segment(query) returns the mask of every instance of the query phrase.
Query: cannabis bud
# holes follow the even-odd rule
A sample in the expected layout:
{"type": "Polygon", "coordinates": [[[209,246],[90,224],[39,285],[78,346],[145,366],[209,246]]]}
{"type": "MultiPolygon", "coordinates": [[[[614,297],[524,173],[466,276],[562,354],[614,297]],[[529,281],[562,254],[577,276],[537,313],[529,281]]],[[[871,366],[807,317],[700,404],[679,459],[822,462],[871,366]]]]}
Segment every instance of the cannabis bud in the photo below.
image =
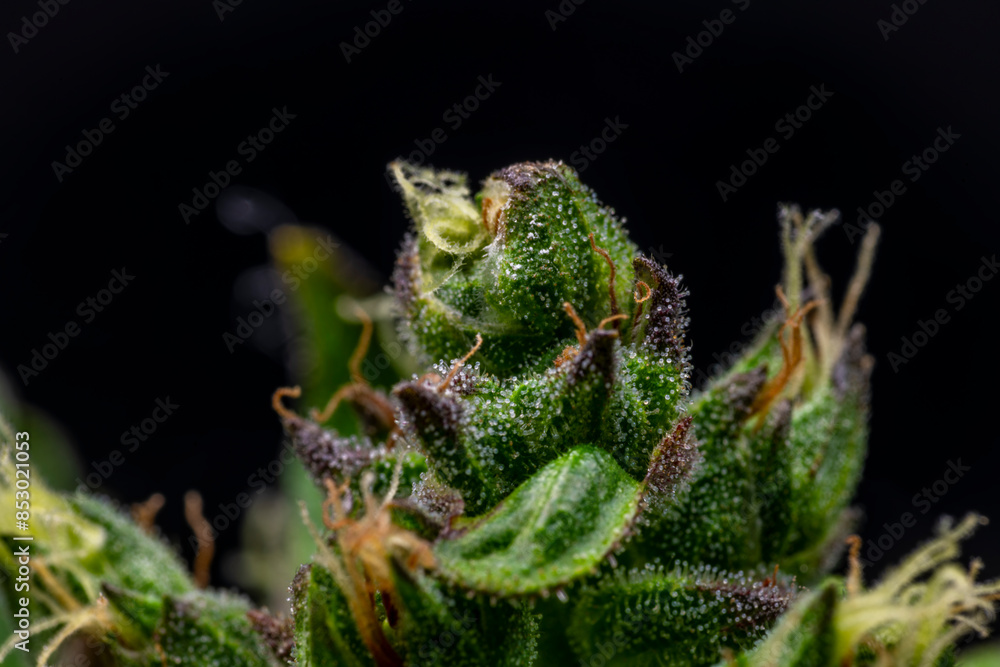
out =
{"type": "MultiPolygon", "coordinates": [[[[273,400],[293,449],[325,497],[322,508],[301,508],[316,551],[290,584],[291,618],[274,616],[232,597],[199,590],[159,547],[107,507],[87,499],[45,498],[66,549],[74,545],[87,562],[52,560],[54,613],[69,627],[98,632],[122,665],[522,666],[551,664],[781,667],[952,666],[955,641],[970,631],[986,632],[1000,584],[975,582],[978,567],[957,567],[958,543],[984,521],[976,515],[941,527],[939,535],[873,588],[863,585],[851,503],[867,449],[871,360],[854,315],[872,264],[879,228],[871,226],[841,307],[836,309],[813,245],[837,214],[778,207],[785,270],[776,292],[786,312],[748,345],[739,359],[697,391],[692,391],[685,287],[668,266],[638,253],[619,220],[562,162],[519,163],[491,174],[473,197],[464,175],[398,163],[389,166],[415,227],[402,246],[392,281],[399,332],[417,362],[409,378],[375,387],[361,370],[376,327],[367,309],[352,301],[361,341],[347,363],[349,379],[321,409],[302,416],[283,402],[303,395],[299,387],[278,389],[273,400]],[[851,545],[847,578],[829,575],[847,543],[851,545]],[[324,426],[346,404],[358,419],[324,426]],[[95,557],[104,538],[127,545],[95,557]]],[[[313,332],[317,351],[343,342],[341,293],[314,279],[298,294],[313,332]]]]}
{"type": "Polygon", "coordinates": [[[482,337],[475,356],[481,372],[464,381],[466,389],[450,392],[419,380],[396,388],[405,420],[426,453],[440,481],[463,492],[467,510],[476,513],[490,509],[543,466],[578,446],[589,445],[610,454],[624,472],[639,482],[645,477],[652,451],[672,427],[687,396],[689,364],[685,339],[686,313],[679,281],[649,259],[637,256],[621,225],[565,164],[527,162],[492,174],[473,203],[460,176],[392,165],[419,232],[405,243],[394,277],[396,294],[404,317],[403,332],[419,357],[435,361],[461,357],[482,337]]]}

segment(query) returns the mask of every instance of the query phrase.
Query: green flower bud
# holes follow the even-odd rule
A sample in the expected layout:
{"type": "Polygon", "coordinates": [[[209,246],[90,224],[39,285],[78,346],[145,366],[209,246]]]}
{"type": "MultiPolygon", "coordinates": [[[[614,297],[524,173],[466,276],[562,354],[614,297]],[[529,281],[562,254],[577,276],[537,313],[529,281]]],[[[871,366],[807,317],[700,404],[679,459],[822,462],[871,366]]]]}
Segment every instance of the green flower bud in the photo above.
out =
{"type": "Polygon", "coordinates": [[[583,591],[574,607],[568,630],[577,658],[589,665],[594,656],[604,656],[602,663],[613,667],[668,665],[675,667],[694,667],[713,664],[723,648],[736,649],[761,639],[795,598],[795,584],[768,579],[761,581],[741,573],[726,572],[704,566],[688,567],[679,565],[669,570],[660,567],[625,573],[619,571],[608,575],[598,584],[583,591]]]}
{"type": "Polygon", "coordinates": [[[813,579],[833,566],[853,517],[848,505],[857,485],[866,451],[869,383],[872,359],[864,350],[864,327],[850,324],[871,265],[878,228],[873,227],[863,246],[858,270],[839,314],[834,313],[829,293],[829,281],[816,262],[812,243],[837,216],[815,212],[805,219],[796,207],[784,207],[781,212],[786,259],[784,286],[778,293],[786,304],[787,322],[767,329],[735,365],[694,398],[688,412],[704,460],[695,472],[688,491],[658,517],[649,517],[650,526],[640,537],[638,548],[649,555],[666,549],[672,556],[734,570],[777,564],[813,579]],[[803,271],[808,279],[808,292],[803,285],[803,271]]]}
{"type": "Polygon", "coordinates": [[[626,314],[632,313],[632,259],[635,249],[611,210],[599,204],[591,191],[579,181],[574,171],[562,163],[521,163],[491,174],[474,200],[469,198],[464,176],[394,163],[391,167],[415,225],[415,233],[404,245],[394,277],[397,297],[404,317],[404,331],[418,355],[430,361],[460,357],[473,346],[477,333],[485,340],[478,358],[484,370],[505,377],[533,366],[557,353],[563,340],[572,338],[573,324],[563,313],[563,303],[570,302],[584,320],[595,323],[613,314],[609,297],[610,265],[592,247],[589,237],[592,233],[595,245],[606,250],[617,269],[613,297],[626,314]]]}
{"type": "Polygon", "coordinates": [[[467,240],[475,238],[463,179],[459,175],[392,165],[417,230],[405,245],[394,277],[405,333],[424,358],[443,361],[436,371],[449,375],[449,360],[465,355],[476,339],[474,367],[436,385],[423,380],[400,384],[394,392],[401,405],[404,424],[428,456],[435,477],[462,493],[466,510],[473,515],[490,509],[544,466],[573,448],[591,444],[607,451],[636,482],[647,476],[651,453],[677,421],[688,392],[687,315],[680,280],[650,259],[634,255],[634,248],[610,210],[600,205],[571,169],[560,163],[522,163],[494,173],[474,200],[486,244],[444,242],[439,227],[451,230],[449,240],[458,238],[455,220],[464,220],[467,240]]]}
{"type": "MultiPolygon", "coordinates": [[[[622,665],[817,667],[880,664],[886,658],[903,667],[953,665],[955,639],[991,620],[1000,584],[975,582],[979,566],[957,567],[957,543],[983,521],[974,515],[942,534],[869,590],[863,590],[856,537],[847,581],[823,577],[838,559],[855,514],[849,506],[867,449],[871,358],[864,350],[864,328],[851,322],[872,262],[878,227],[870,229],[842,306],[836,313],[812,244],[834,216],[784,207],[780,211],[786,266],[780,290],[787,320],[765,331],[733,366],[689,398],[688,319],[681,279],[635,251],[622,226],[565,164],[521,163],[492,174],[473,197],[463,175],[400,164],[390,165],[415,226],[400,255],[394,279],[402,333],[426,369],[385,393],[370,386],[363,368],[375,324],[360,310],[361,340],[348,365],[350,378],[310,420],[282,406],[282,398],[302,396],[300,387],[278,389],[272,400],[296,453],[326,497],[321,507],[300,507],[315,553],[291,585],[292,618],[270,615],[229,594],[199,590],[169,548],[102,502],[32,487],[33,535],[52,576],[36,580],[53,627],[64,624],[51,648],[77,630],[98,632],[120,664],[313,665],[454,665],[506,667],[555,664],[622,665]],[[356,430],[340,415],[334,431],[321,427],[343,401],[356,409],[356,430]]],[[[328,308],[342,288],[322,281],[303,289],[312,341],[327,371],[339,366],[353,327],[328,308]]],[[[9,449],[0,447],[0,490],[14,491],[9,449]]],[[[324,372],[305,389],[311,402],[336,375],[324,372]]],[[[16,567],[12,549],[0,540],[0,566],[16,567]]],[[[187,517],[196,531],[207,524],[196,503],[187,517]]],[[[15,526],[0,515],[0,534],[15,534],[15,526]]],[[[13,440],[13,431],[0,418],[0,439],[13,440]]],[[[0,662],[13,650],[10,639],[0,647],[0,662]]]]}

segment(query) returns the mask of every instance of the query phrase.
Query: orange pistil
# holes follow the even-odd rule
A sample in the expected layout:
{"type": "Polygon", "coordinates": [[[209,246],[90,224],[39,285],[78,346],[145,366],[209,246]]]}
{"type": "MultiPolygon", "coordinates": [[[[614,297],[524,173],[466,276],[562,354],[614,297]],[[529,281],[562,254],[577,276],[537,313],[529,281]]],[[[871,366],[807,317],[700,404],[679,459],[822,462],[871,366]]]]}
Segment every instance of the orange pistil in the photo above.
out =
{"type": "Polygon", "coordinates": [[[857,535],[851,535],[845,540],[849,547],[849,570],[846,583],[847,592],[849,597],[856,597],[861,591],[861,572],[860,551],[862,547],[862,539],[857,535]]]}
{"type": "MultiPolygon", "coordinates": [[[[390,447],[394,444],[397,433],[394,407],[383,394],[371,388],[361,372],[361,363],[367,353],[373,333],[373,325],[371,319],[360,307],[356,311],[363,327],[361,337],[349,361],[348,366],[351,381],[338,389],[331,397],[322,411],[314,409],[310,410],[310,416],[317,424],[321,424],[331,418],[342,401],[346,400],[352,403],[356,411],[379,427],[391,431],[387,441],[390,447]]],[[[301,396],[301,387],[287,387],[276,390],[272,398],[272,407],[285,422],[295,422],[301,418],[282,404],[284,397],[297,398],[301,396]]]]}
{"type": "Polygon", "coordinates": [[[778,297],[786,308],[787,319],[781,328],[778,335],[782,353],[782,366],[777,375],[765,384],[751,406],[750,414],[761,414],[759,425],[763,423],[763,419],[772,403],[777,399],[786,386],[803,359],[801,325],[805,315],[814,308],[819,305],[819,301],[813,300],[800,307],[793,313],[788,313],[791,307],[780,286],[776,286],[776,290],[778,297]],[[786,340],[786,331],[790,332],[791,341],[786,340]]]}
{"type": "Polygon", "coordinates": [[[578,346],[567,345],[555,360],[554,365],[559,367],[575,358],[576,355],[586,342],[587,336],[586,326],[576,312],[572,305],[568,302],[564,302],[563,307],[575,325],[575,331],[578,343],[578,346]]]}
{"type": "Polygon", "coordinates": [[[331,571],[345,596],[362,639],[379,666],[401,666],[403,662],[385,636],[374,605],[376,591],[385,599],[394,597],[396,593],[391,565],[393,558],[402,557],[406,566],[411,569],[418,567],[430,569],[437,565],[429,544],[416,535],[394,524],[391,515],[391,502],[398,488],[402,462],[397,462],[390,488],[383,500],[378,501],[371,491],[374,475],[367,472],[361,481],[364,513],[359,519],[351,518],[344,509],[342,497],[350,486],[349,482],[339,485],[328,478],[324,480],[328,494],[323,506],[323,523],[336,537],[339,556],[329,549],[307,520],[308,525],[320,549],[319,561],[331,571]]]}
{"type": "Polygon", "coordinates": [[[615,291],[616,267],[607,250],[596,246],[593,231],[588,236],[592,249],[603,257],[610,267],[609,288],[609,293],[611,312],[612,316],[618,315],[619,311],[615,291]]]}
{"type": "Polygon", "coordinates": [[[361,337],[348,363],[348,367],[352,382],[338,389],[331,397],[322,411],[310,410],[310,417],[320,425],[332,417],[342,400],[349,400],[367,413],[376,417],[379,423],[386,428],[395,426],[395,410],[384,396],[372,389],[362,374],[360,368],[361,362],[367,353],[373,333],[373,324],[371,319],[363,309],[356,307],[356,313],[363,326],[361,337]]]}
{"type": "Polygon", "coordinates": [[[438,393],[442,393],[448,388],[455,377],[468,360],[479,350],[483,342],[481,335],[476,333],[476,343],[464,357],[455,361],[444,379],[437,372],[428,372],[419,377],[418,382],[425,383],[433,387],[438,393]]]}
{"type": "Polygon", "coordinates": [[[483,343],[481,335],[476,333],[476,343],[468,353],[454,364],[445,378],[438,384],[437,389],[438,393],[444,392],[450,384],[459,371],[470,358],[479,350],[483,343]]]}
{"type": "Polygon", "coordinates": [[[649,285],[645,282],[641,280],[636,280],[636,288],[633,294],[636,303],[640,305],[652,297],[652,291],[649,285]],[[641,298],[639,295],[639,286],[641,286],[645,289],[645,293],[641,298]]]}
{"type": "Polygon", "coordinates": [[[297,414],[284,406],[281,400],[286,397],[297,398],[301,397],[301,389],[298,385],[294,387],[283,387],[276,389],[272,396],[272,407],[277,414],[285,421],[293,421],[299,418],[297,414]]]}
{"type": "Polygon", "coordinates": [[[779,564],[776,564],[774,568],[772,576],[764,579],[762,583],[764,587],[770,586],[777,585],[778,581],[779,564]]]}
{"type": "Polygon", "coordinates": [[[163,667],[168,667],[168,658],[165,651],[159,641],[154,642],[154,647],[160,657],[161,661],[163,667]]]}
{"type": "Polygon", "coordinates": [[[209,585],[210,569],[214,554],[214,539],[212,528],[203,513],[203,503],[201,495],[196,491],[190,491],[185,494],[184,500],[185,506],[185,518],[197,538],[197,549],[193,569],[195,581],[198,587],[204,589],[209,585]]]}
{"type": "Polygon", "coordinates": [[[627,315],[623,314],[617,314],[609,317],[605,318],[598,324],[597,329],[602,329],[607,324],[615,321],[627,319],[627,315]]]}
{"type": "Polygon", "coordinates": [[[579,345],[582,346],[586,343],[587,335],[587,330],[585,325],[582,320],[578,315],[572,305],[568,302],[564,302],[563,307],[573,322],[576,328],[576,335],[579,345]]]}
{"type": "Polygon", "coordinates": [[[371,492],[371,479],[362,480],[362,490],[365,513],[358,521],[344,513],[341,497],[348,487],[348,483],[339,486],[330,479],[325,478],[328,496],[324,504],[324,524],[331,530],[335,531],[343,553],[354,555],[360,562],[368,577],[378,590],[392,592],[394,586],[389,564],[392,551],[405,553],[407,567],[412,568],[419,567],[430,569],[436,566],[436,560],[427,542],[392,522],[390,508],[398,480],[394,484],[384,500],[378,501],[371,492]]]}
{"type": "Polygon", "coordinates": [[[159,493],[155,493],[146,500],[140,503],[134,503],[131,508],[131,513],[134,521],[148,534],[152,534],[155,524],[155,518],[160,509],[165,505],[165,497],[159,493]]]}
{"type": "MultiPolygon", "coordinates": [[[[578,343],[578,346],[567,345],[556,359],[554,365],[559,367],[575,358],[587,341],[588,333],[586,326],[573,307],[569,302],[564,302],[563,307],[575,325],[575,331],[578,343]]],[[[616,322],[627,318],[627,315],[619,313],[603,319],[598,325],[596,329],[601,329],[606,325],[612,322],[616,322]]]]}
{"type": "Polygon", "coordinates": [[[502,202],[490,197],[483,198],[482,213],[482,224],[485,231],[491,238],[497,236],[500,225],[500,217],[503,207],[502,202]]]}

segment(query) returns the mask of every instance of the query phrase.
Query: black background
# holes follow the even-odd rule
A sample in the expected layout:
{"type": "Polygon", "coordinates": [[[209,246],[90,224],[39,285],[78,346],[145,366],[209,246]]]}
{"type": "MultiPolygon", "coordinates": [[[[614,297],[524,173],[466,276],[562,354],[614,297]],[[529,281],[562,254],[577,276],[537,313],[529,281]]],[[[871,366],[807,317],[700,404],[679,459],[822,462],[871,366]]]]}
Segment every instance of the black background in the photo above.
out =
{"type": "MultiPolygon", "coordinates": [[[[388,160],[409,154],[439,126],[448,136],[427,162],[468,172],[475,182],[501,166],[527,159],[571,159],[580,146],[598,137],[608,117],[627,126],[581,177],[625,217],[640,248],[656,248],[689,285],[695,368],[706,369],[735,340],[744,324],[772,304],[781,266],[774,211],[779,200],[842,210],[848,223],[896,178],[904,178],[908,190],[881,216],[884,232],[873,279],[860,311],[876,361],[870,454],[858,498],[867,515],[862,535],[876,541],[907,510],[919,521],[874,569],[895,561],[931,532],[937,515],[976,509],[998,518],[995,317],[1000,281],[989,282],[960,312],[945,296],[998,250],[996,218],[998,5],[984,0],[929,0],[885,39],[878,24],[894,11],[889,2],[764,2],[640,3],[585,1],[552,28],[558,0],[527,4],[411,1],[348,64],[340,46],[388,2],[245,1],[221,16],[212,2],[70,2],[15,54],[7,36],[0,46],[2,149],[0,241],[0,364],[24,400],[46,409],[69,429],[85,467],[118,446],[120,433],[150,414],[155,398],[169,396],[182,407],[114,476],[107,490],[128,503],[159,489],[172,499],[160,522],[178,541],[186,534],[178,499],[187,488],[200,488],[209,507],[232,500],[254,469],[275,457],[281,430],[268,404],[270,392],[287,379],[280,356],[244,344],[231,355],[220,337],[246,309],[234,284],[267,257],[263,235],[235,235],[220,224],[212,207],[185,224],[177,208],[237,154],[237,144],[266,125],[275,106],[296,115],[287,128],[234,180],[283,201],[301,220],[327,227],[387,275],[408,221],[382,174],[388,160]],[[26,387],[15,370],[92,295],[123,265],[137,279],[26,387]],[[111,103],[157,65],[170,75],[72,172],[58,181],[51,166],[111,112],[111,103]],[[771,136],[781,148],[724,203],[715,184],[771,136]],[[886,356],[941,307],[953,318],[896,373],[886,356]],[[901,174],[901,164],[932,144],[940,126],[961,136],[915,184],[901,174]],[[680,73],[672,55],[728,7],[737,17],[680,73]],[[926,515],[911,500],[958,459],[971,468],[926,515]],[[807,101],[813,85],[834,93],[790,139],[775,131],[775,122],[807,101]],[[441,116],[489,75],[501,85],[455,130],[441,116]]],[[[842,290],[858,251],[842,227],[829,230],[819,257],[842,290]]],[[[0,12],[0,32],[20,31],[23,17],[39,11],[35,1],[9,0],[0,12]]],[[[987,574],[999,574],[997,527],[982,532],[968,551],[985,556],[987,574]]],[[[222,535],[222,551],[237,547],[236,530],[222,535]]]]}

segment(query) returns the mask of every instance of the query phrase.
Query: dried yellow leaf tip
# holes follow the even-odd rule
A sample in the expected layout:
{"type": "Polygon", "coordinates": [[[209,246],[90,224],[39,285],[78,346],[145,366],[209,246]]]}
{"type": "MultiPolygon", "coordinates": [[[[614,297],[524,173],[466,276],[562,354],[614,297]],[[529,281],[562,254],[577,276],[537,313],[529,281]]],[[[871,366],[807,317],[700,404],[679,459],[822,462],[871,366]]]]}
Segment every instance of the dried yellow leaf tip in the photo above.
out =
{"type": "Polygon", "coordinates": [[[454,255],[468,254],[483,246],[488,236],[489,221],[494,219],[492,203],[481,211],[472,199],[465,175],[457,172],[439,171],[394,161],[388,166],[395,178],[409,212],[420,232],[439,250],[454,255]]]}

